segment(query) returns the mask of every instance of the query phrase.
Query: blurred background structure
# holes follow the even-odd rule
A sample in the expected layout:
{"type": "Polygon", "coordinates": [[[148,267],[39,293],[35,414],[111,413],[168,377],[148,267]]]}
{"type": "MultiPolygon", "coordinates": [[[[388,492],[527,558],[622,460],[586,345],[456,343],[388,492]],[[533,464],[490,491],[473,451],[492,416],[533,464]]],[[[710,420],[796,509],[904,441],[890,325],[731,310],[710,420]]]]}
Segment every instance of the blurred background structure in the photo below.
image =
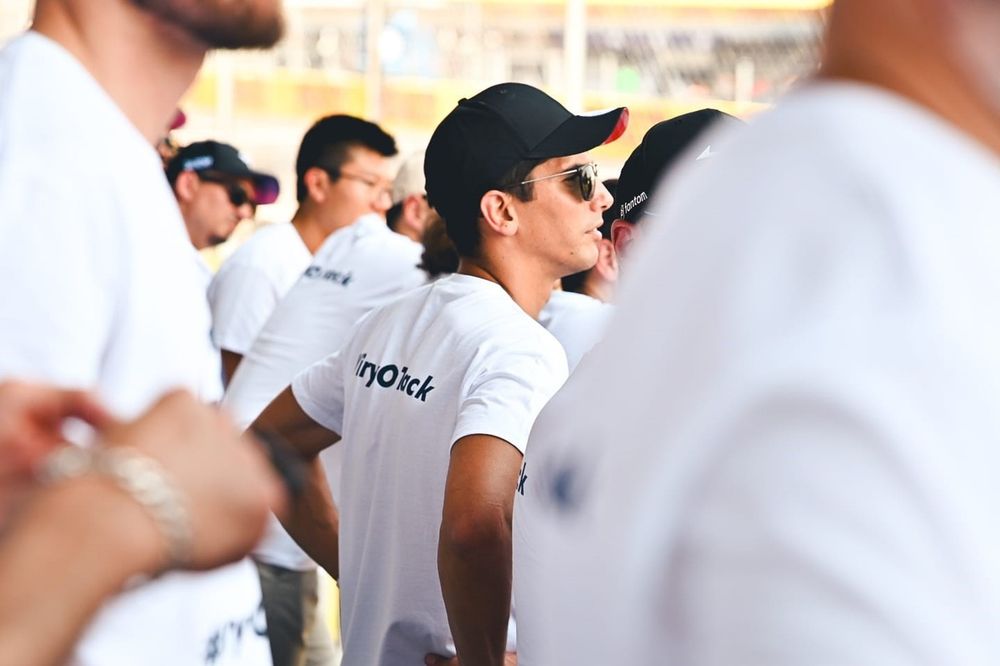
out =
{"type": "MultiPolygon", "coordinates": [[[[375,120],[396,135],[404,154],[422,146],[439,120],[462,98],[496,82],[516,80],[540,86],[575,111],[626,105],[633,111],[630,130],[622,140],[597,152],[604,176],[615,175],[625,157],[653,122],[709,105],[745,117],[773,102],[779,94],[815,69],[827,0],[368,0],[285,0],[289,28],[281,45],[268,52],[223,53],[212,56],[182,103],[189,121],[175,136],[181,143],[209,137],[233,143],[249,155],[255,166],[280,175],[283,193],[278,203],[258,212],[268,220],[287,220],[295,209],[293,164],[298,142],[310,122],[323,115],[342,111],[375,120]]],[[[0,5],[0,42],[27,26],[32,0],[4,0],[0,5]]],[[[250,229],[234,236],[237,243],[250,229]]]]}

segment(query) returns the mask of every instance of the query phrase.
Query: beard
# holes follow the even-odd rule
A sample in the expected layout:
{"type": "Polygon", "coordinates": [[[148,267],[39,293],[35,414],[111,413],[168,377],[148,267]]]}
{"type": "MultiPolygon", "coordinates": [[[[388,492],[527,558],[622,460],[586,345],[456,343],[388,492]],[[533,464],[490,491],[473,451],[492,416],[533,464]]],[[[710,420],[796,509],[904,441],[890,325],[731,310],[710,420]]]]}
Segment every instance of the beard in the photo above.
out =
{"type": "Polygon", "coordinates": [[[134,4],[178,28],[212,49],[268,48],[275,45],[284,33],[284,22],[280,0],[131,0],[134,4]]]}

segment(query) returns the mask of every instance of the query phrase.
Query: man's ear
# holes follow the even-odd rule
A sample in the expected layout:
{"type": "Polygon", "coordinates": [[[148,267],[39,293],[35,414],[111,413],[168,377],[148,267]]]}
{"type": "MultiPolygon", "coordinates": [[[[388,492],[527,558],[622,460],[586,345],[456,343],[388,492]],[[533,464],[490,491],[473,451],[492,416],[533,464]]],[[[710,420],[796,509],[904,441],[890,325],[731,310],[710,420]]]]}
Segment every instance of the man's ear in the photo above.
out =
{"type": "Polygon", "coordinates": [[[424,195],[416,194],[410,194],[403,200],[401,216],[403,222],[405,226],[422,231],[426,225],[426,221],[428,217],[427,213],[429,208],[424,195]]]}
{"type": "Polygon", "coordinates": [[[174,184],[174,191],[179,203],[186,204],[193,200],[201,184],[197,174],[192,170],[184,170],[179,173],[176,178],[174,184]]]}
{"type": "Polygon", "coordinates": [[[619,259],[627,253],[627,248],[633,241],[637,235],[636,230],[632,224],[622,219],[617,219],[612,223],[611,232],[611,239],[616,255],[619,259]]]}
{"type": "Polygon", "coordinates": [[[618,276],[618,261],[614,246],[611,240],[607,239],[602,239],[598,244],[599,252],[598,261],[593,269],[600,278],[609,283],[616,283],[618,276]]]}
{"type": "Polygon", "coordinates": [[[513,198],[511,194],[493,189],[484,194],[480,202],[480,212],[485,224],[485,227],[502,236],[513,236],[516,232],[518,227],[517,214],[512,204],[513,198]]]}
{"type": "Polygon", "coordinates": [[[319,203],[325,202],[330,183],[330,178],[327,172],[317,167],[308,168],[303,176],[303,180],[307,193],[309,199],[319,203]]]}

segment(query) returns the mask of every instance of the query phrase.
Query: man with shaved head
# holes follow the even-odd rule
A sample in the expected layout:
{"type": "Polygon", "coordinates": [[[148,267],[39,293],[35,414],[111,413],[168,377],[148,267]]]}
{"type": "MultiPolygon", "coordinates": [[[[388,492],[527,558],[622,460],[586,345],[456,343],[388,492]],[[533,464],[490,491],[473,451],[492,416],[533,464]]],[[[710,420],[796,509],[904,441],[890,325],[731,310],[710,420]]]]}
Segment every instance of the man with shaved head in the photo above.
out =
{"type": "Polygon", "coordinates": [[[651,217],[604,344],[595,349],[538,417],[529,442],[524,491],[546,499],[549,539],[541,544],[552,567],[539,616],[557,618],[545,637],[544,664],[681,664],[686,666],[835,664],[944,664],[969,666],[1000,663],[1000,487],[995,477],[1000,459],[1000,2],[988,0],[837,0],[832,9],[825,59],[820,74],[746,128],[715,133],[720,155],[702,168],[676,174],[650,202],[651,217]],[[540,432],[554,439],[535,450],[540,432]]]}
{"type": "MultiPolygon", "coordinates": [[[[154,147],[174,119],[179,98],[190,85],[210,48],[270,47],[283,33],[280,0],[37,0],[32,28],[0,50],[0,304],[0,378],[17,376],[95,391],[116,416],[129,420],[146,410],[165,390],[182,387],[212,401],[222,395],[218,373],[207,372],[218,356],[210,341],[210,318],[201,276],[175,200],[154,147]]],[[[134,580],[115,601],[104,606],[67,659],[71,664],[84,666],[155,665],[263,665],[271,663],[259,583],[252,565],[246,559],[208,573],[168,573],[152,580],[134,580]]],[[[155,493],[147,476],[134,469],[124,471],[134,492],[161,506],[153,515],[174,526],[183,524],[184,511],[155,493]]],[[[172,552],[183,552],[183,530],[164,530],[172,552]]]]}

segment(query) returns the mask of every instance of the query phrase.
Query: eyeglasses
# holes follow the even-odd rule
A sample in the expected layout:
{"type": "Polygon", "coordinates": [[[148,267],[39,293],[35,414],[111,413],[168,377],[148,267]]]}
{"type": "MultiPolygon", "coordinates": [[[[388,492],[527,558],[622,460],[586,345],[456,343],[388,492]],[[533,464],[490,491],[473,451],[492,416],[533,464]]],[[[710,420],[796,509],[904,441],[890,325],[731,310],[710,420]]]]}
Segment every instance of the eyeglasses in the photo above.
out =
{"type": "Polygon", "coordinates": [[[391,201],[392,196],[391,185],[387,185],[384,181],[376,176],[370,175],[356,174],[345,172],[338,168],[319,167],[328,173],[330,177],[336,179],[343,178],[363,183],[370,189],[375,190],[376,198],[384,198],[391,201]]]}
{"type": "Polygon", "coordinates": [[[249,204],[252,209],[256,207],[251,195],[241,184],[223,176],[219,176],[198,172],[199,179],[206,182],[222,185],[225,189],[229,200],[232,205],[238,208],[249,204]]]}
{"type": "Polygon", "coordinates": [[[575,177],[579,194],[583,201],[591,201],[596,191],[598,180],[598,168],[596,163],[587,163],[569,170],[537,178],[522,181],[519,185],[524,185],[545,180],[561,177],[575,177]]]}

